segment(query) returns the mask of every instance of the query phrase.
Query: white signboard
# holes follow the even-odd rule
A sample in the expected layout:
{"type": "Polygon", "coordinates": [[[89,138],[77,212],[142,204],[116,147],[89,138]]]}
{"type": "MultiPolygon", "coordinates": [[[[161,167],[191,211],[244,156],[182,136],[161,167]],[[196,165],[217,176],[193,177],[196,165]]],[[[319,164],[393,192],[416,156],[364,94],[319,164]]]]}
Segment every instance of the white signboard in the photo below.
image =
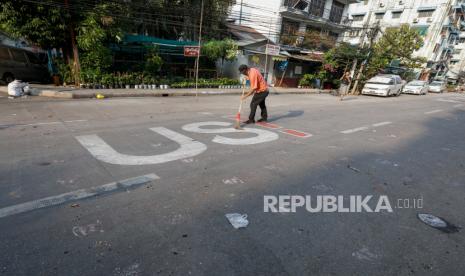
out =
{"type": "Polygon", "coordinates": [[[266,47],[266,54],[269,55],[278,56],[280,52],[280,46],[269,44],[267,44],[266,47]]]}

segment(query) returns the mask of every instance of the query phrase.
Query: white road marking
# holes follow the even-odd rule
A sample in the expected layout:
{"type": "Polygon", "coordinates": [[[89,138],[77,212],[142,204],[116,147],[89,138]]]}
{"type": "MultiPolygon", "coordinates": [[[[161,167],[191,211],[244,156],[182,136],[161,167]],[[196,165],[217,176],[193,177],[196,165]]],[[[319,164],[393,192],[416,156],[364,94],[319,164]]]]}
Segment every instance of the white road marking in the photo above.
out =
{"type": "Polygon", "coordinates": [[[453,100],[447,99],[438,99],[435,101],[445,102],[456,103],[460,103],[460,101],[453,100]]]}
{"type": "Polygon", "coordinates": [[[63,122],[68,123],[73,123],[82,122],[86,122],[89,120],[68,120],[63,122]]]}
{"type": "Polygon", "coordinates": [[[63,122],[42,122],[40,123],[23,124],[18,125],[20,126],[31,126],[46,125],[51,125],[60,124],[63,122]]]}
{"type": "Polygon", "coordinates": [[[371,126],[376,127],[384,126],[392,124],[392,122],[386,121],[388,122],[384,122],[376,123],[371,126]]]}
{"type": "Polygon", "coordinates": [[[340,132],[344,134],[349,134],[365,130],[369,129],[368,128],[367,126],[362,126],[364,127],[360,127],[346,130],[342,131],[340,132]]]}
{"type": "Polygon", "coordinates": [[[199,112],[200,115],[205,115],[209,116],[214,115],[213,113],[209,112],[199,112]]]}
{"type": "Polygon", "coordinates": [[[438,110],[434,110],[423,113],[425,114],[431,114],[438,113],[444,111],[441,109],[436,109],[438,110]]]}
{"type": "Polygon", "coordinates": [[[218,135],[214,137],[213,142],[221,144],[232,145],[250,145],[264,143],[273,141],[279,138],[278,134],[273,132],[261,129],[249,128],[245,128],[241,130],[238,130],[234,128],[226,128],[206,129],[200,128],[206,126],[230,126],[233,124],[226,122],[219,122],[214,121],[210,122],[204,122],[189,124],[182,127],[183,130],[190,132],[199,133],[214,134],[237,133],[252,133],[257,135],[256,137],[248,138],[229,138],[222,136],[218,135]]]}
{"type": "Polygon", "coordinates": [[[458,104],[453,106],[455,108],[459,108],[465,106],[462,104],[458,104]]]}
{"type": "Polygon", "coordinates": [[[207,149],[206,145],[200,142],[194,140],[188,137],[163,127],[158,127],[149,129],[178,143],[180,146],[177,150],[163,154],[147,156],[139,156],[123,154],[120,153],[115,150],[97,135],[78,136],[76,138],[94,157],[101,161],[112,164],[121,165],[149,165],[158,164],[189,158],[197,155],[203,152],[207,149]]]}
{"type": "Polygon", "coordinates": [[[97,186],[87,189],[82,189],[58,195],[27,202],[3,208],[0,209],[0,218],[23,213],[47,207],[54,206],[71,202],[109,193],[133,187],[147,183],[161,178],[154,174],[149,174],[128,179],[99,186],[97,186]]]}
{"type": "Polygon", "coordinates": [[[59,122],[61,121],[45,122],[41,122],[25,124],[17,124],[14,126],[32,126],[49,125],[55,125],[65,123],[75,123],[82,122],[86,122],[89,120],[66,120],[68,121],[59,122]]]}

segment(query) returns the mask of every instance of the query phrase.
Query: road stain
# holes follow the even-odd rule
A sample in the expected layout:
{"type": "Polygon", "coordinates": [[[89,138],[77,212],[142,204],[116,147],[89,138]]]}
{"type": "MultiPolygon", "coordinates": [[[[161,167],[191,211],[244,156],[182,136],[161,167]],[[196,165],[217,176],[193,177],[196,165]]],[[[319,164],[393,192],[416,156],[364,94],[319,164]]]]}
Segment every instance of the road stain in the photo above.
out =
{"type": "Polygon", "coordinates": [[[80,226],[74,226],[72,229],[72,233],[77,237],[84,237],[92,233],[97,232],[103,233],[104,231],[102,227],[101,223],[98,219],[96,222],[96,223],[80,226]]]}
{"type": "Polygon", "coordinates": [[[182,159],[181,161],[185,163],[193,163],[195,160],[192,158],[188,158],[186,159],[182,159]]]}
{"type": "Polygon", "coordinates": [[[360,260],[365,261],[372,261],[378,258],[379,256],[371,252],[370,251],[367,247],[364,247],[359,250],[352,253],[352,256],[360,260]]]}
{"type": "Polygon", "coordinates": [[[114,273],[113,275],[118,276],[135,276],[140,275],[141,272],[140,265],[139,263],[135,263],[123,269],[122,269],[119,267],[115,268],[114,273]]]}
{"type": "Polygon", "coordinates": [[[245,182],[239,178],[235,176],[236,177],[234,177],[230,179],[224,179],[222,180],[224,184],[230,185],[237,184],[244,184],[245,182]]]}

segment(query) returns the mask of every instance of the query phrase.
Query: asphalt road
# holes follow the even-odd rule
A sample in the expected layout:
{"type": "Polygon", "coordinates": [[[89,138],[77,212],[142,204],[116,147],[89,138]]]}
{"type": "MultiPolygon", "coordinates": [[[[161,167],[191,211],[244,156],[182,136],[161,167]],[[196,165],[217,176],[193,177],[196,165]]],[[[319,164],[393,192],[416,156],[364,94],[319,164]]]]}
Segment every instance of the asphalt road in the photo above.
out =
{"type": "Polygon", "coordinates": [[[351,97],[342,102],[330,95],[282,95],[269,97],[270,126],[254,126],[235,132],[230,129],[238,103],[237,97],[229,96],[88,100],[0,99],[0,275],[461,275],[465,268],[465,230],[449,234],[427,226],[417,218],[417,213],[432,213],[459,227],[465,224],[465,94],[452,94],[417,96],[404,95],[395,98],[351,97]],[[346,201],[353,195],[389,198],[393,212],[311,212],[299,207],[295,213],[264,213],[264,195],[309,195],[313,198],[324,195],[344,196],[346,201]],[[229,213],[247,214],[249,223],[246,228],[234,229],[224,215],[229,213]],[[411,208],[421,198],[422,208],[411,208]]]}

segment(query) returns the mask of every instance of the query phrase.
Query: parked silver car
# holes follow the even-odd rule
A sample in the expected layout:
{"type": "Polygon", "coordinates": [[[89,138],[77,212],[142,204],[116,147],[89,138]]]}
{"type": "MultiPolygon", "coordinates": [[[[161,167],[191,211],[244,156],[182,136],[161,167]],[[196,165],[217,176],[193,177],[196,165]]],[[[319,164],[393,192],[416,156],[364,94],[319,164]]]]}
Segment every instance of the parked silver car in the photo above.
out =
{"type": "Polygon", "coordinates": [[[402,93],[409,94],[426,95],[428,91],[428,85],[426,81],[423,81],[415,80],[408,83],[407,83],[403,89],[402,93]]]}
{"type": "Polygon", "coordinates": [[[7,83],[12,82],[15,78],[23,81],[42,82],[50,82],[50,75],[47,68],[37,57],[34,53],[21,49],[0,45],[0,78],[7,83]]]}
{"type": "Polygon", "coordinates": [[[441,81],[434,81],[429,84],[429,90],[427,91],[437,93],[442,93],[446,91],[447,90],[446,83],[447,82],[441,81]]]}
{"type": "Polygon", "coordinates": [[[405,82],[397,75],[378,75],[370,79],[369,79],[362,90],[362,95],[370,95],[385,96],[385,97],[393,95],[398,96],[400,95],[405,82]]]}

